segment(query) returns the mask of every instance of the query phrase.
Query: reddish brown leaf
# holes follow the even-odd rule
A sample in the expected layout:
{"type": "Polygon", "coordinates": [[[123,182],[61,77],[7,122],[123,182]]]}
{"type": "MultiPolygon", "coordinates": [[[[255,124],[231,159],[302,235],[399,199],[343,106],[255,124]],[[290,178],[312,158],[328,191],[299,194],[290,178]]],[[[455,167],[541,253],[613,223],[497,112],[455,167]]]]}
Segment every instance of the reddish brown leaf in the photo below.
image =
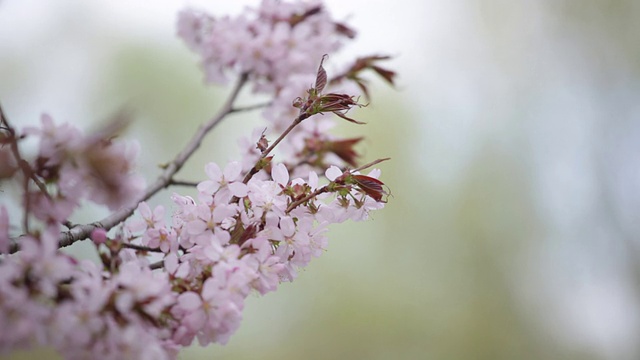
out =
{"type": "Polygon", "coordinates": [[[352,39],[356,37],[357,32],[343,23],[335,22],[337,23],[334,23],[336,31],[340,34],[352,39]]]}
{"type": "Polygon", "coordinates": [[[317,76],[315,84],[316,94],[320,94],[326,85],[327,83],[327,74],[324,68],[323,69],[323,64],[324,60],[329,56],[325,54],[322,58],[318,69],[317,76]]]}
{"type": "Polygon", "coordinates": [[[327,150],[334,153],[344,161],[350,165],[356,167],[356,160],[355,160],[358,156],[357,152],[352,148],[363,139],[363,137],[359,137],[357,138],[346,139],[333,141],[328,141],[324,144],[327,150]]]}
{"type": "Polygon", "coordinates": [[[394,85],[394,78],[397,74],[393,71],[382,68],[378,66],[371,66],[372,71],[373,70],[389,83],[389,84],[394,85]]]}
{"type": "Polygon", "coordinates": [[[357,124],[366,124],[365,122],[361,122],[346,116],[345,114],[338,111],[334,111],[333,113],[338,116],[350,122],[357,124]]]}
{"type": "Polygon", "coordinates": [[[389,194],[384,189],[384,183],[381,181],[375,178],[363,175],[352,175],[352,177],[360,190],[361,190],[378,202],[382,201],[383,195],[389,194]]]}

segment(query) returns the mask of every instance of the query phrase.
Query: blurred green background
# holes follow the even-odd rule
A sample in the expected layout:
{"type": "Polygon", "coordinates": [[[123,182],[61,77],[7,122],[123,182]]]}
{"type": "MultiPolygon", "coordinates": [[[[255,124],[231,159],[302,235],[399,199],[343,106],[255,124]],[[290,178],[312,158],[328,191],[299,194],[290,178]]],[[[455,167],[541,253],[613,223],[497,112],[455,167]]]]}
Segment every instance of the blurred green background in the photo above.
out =
{"type": "MultiPolygon", "coordinates": [[[[284,284],[276,293],[248,298],[242,326],[227,346],[191,347],[180,353],[182,359],[640,359],[640,252],[640,3],[633,0],[581,0],[511,1],[501,0],[331,1],[328,6],[338,19],[350,18],[360,33],[353,46],[331,59],[330,67],[355,55],[390,54],[396,57],[390,64],[399,74],[397,90],[374,81],[372,105],[356,113],[368,126],[340,125],[342,134],[366,134],[365,161],[389,156],[393,159],[380,166],[393,195],[384,211],[375,212],[370,221],[333,227],[328,252],[309,266],[293,284],[284,284]]],[[[141,170],[150,182],[158,172],[157,165],[172,158],[199,124],[214,113],[226,95],[225,87],[204,87],[197,60],[175,36],[175,11],[190,4],[218,14],[239,12],[243,5],[258,1],[80,1],[0,0],[0,102],[16,125],[37,124],[42,111],[88,130],[124,106],[134,111],[136,120],[125,137],[141,141],[141,170]]],[[[200,180],[207,161],[225,162],[237,155],[236,139],[260,123],[257,114],[231,116],[206,142],[178,177],[200,180]]],[[[104,209],[90,208],[76,219],[89,222],[104,216],[104,209]]],[[[70,251],[86,256],[91,247],[79,245],[70,251]]],[[[37,352],[15,354],[14,359],[33,357],[37,352]]],[[[167,204],[165,192],[152,201],[167,204]]],[[[254,100],[246,93],[240,101],[248,105],[254,100]]]]}

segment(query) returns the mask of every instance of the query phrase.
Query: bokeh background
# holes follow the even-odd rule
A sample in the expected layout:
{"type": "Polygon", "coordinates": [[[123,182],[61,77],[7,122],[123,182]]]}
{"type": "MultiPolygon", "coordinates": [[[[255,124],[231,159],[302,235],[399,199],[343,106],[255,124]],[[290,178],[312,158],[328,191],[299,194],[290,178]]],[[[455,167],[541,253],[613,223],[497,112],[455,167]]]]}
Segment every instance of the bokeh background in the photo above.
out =
{"type": "MultiPolygon", "coordinates": [[[[353,56],[378,53],[396,56],[389,64],[400,73],[396,90],[374,81],[372,105],[356,114],[369,125],[339,127],[344,134],[366,134],[365,161],[388,156],[394,159],[381,165],[383,177],[394,193],[385,211],[376,212],[370,221],[334,227],[327,254],[311,263],[293,284],[284,284],[276,293],[248,299],[242,326],[227,346],[192,347],[180,353],[182,359],[640,359],[640,40],[640,2],[633,0],[395,0],[327,0],[335,17],[349,20],[360,33],[356,41],[332,60],[334,64],[353,56]]],[[[141,170],[150,181],[158,172],[157,165],[172,158],[197,126],[213,114],[227,93],[224,87],[205,87],[195,57],[174,34],[177,10],[193,5],[217,14],[234,13],[258,1],[164,1],[0,0],[0,101],[15,125],[37,124],[42,111],[88,130],[123,107],[133,110],[135,121],[125,136],[142,143],[141,170]]],[[[258,124],[257,114],[230,117],[206,142],[179,176],[184,179],[201,180],[205,162],[225,162],[237,155],[236,138],[258,124]]],[[[78,221],[92,221],[104,215],[104,209],[91,208],[76,217],[78,221]]],[[[15,359],[52,354],[46,350],[15,354],[15,359]]],[[[70,251],[90,257],[90,248],[80,244],[70,251]]],[[[166,192],[152,201],[165,204],[166,192]]],[[[247,93],[240,101],[252,103],[247,93]]]]}

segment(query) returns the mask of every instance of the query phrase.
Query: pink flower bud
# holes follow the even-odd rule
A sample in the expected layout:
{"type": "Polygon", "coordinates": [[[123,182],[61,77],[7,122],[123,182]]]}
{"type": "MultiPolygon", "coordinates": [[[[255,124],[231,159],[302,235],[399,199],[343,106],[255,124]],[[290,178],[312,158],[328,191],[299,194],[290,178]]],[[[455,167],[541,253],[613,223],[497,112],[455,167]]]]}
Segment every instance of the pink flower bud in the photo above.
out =
{"type": "Polygon", "coordinates": [[[106,242],[107,238],[107,233],[105,229],[101,228],[96,228],[91,232],[90,237],[93,242],[97,245],[103,244],[106,242]]]}

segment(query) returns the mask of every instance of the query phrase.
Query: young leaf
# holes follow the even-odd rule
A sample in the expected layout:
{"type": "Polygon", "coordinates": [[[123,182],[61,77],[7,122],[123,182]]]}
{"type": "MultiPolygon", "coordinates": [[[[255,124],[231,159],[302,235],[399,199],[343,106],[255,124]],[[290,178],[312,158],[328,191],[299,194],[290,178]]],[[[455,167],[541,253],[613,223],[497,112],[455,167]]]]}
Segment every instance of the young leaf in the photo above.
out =
{"type": "Polygon", "coordinates": [[[387,202],[382,200],[383,195],[388,195],[388,192],[384,190],[383,186],[385,186],[383,182],[375,178],[363,175],[353,175],[353,179],[357,186],[361,190],[378,202],[387,202]]]}
{"type": "Polygon", "coordinates": [[[327,74],[324,68],[323,67],[323,63],[327,56],[329,55],[324,54],[322,58],[321,62],[318,69],[315,85],[316,94],[320,94],[326,85],[327,81],[327,74]]]}

